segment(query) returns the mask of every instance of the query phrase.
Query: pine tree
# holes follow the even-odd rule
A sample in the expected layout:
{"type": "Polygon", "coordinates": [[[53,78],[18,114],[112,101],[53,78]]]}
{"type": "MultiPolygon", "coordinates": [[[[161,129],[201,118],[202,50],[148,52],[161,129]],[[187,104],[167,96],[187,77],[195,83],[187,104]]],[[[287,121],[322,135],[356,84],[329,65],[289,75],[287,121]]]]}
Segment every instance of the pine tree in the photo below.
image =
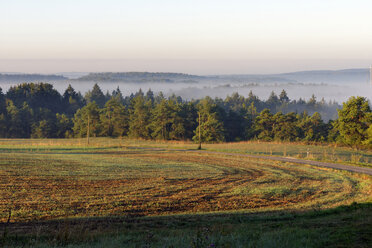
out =
{"type": "Polygon", "coordinates": [[[83,107],[84,103],[83,99],[82,98],[73,88],[70,84],[69,85],[68,87],[65,91],[63,95],[63,102],[65,107],[63,112],[70,116],[70,117],[74,115],[79,108],[83,107]]]}
{"type": "Polygon", "coordinates": [[[298,137],[307,141],[322,141],[326,140],[327,134],[327,125],[322,121],[321,116],[318,112],[315,112],[312,116],[308,116],[306,112],[304,112],[300,117],[298,125],[301,131],[301,135],[298,137]]]}
{"type": "Polygon", "coordinates": [[[151,102],[147,102],[144,97],[143,94],[137,94],[137,96],[132,99],[131,104],[130,110],[129,129],[129,133],[128,133],[130,137],[139,138],[149,139],[151,136],[150,124],[150,120],[151,116],[150,117],[151,107],[151,102]]]}
{"type": "Polygon", "coordinates": [[[315,107],[317,102],[316,99],[315,95],[313,93],[312,95],[308,102],[308,105],[315,107]]]}
{"type": "Polygon", "coordinates": [[[17,106],[15,106],[11,100],[7,100],[7,112],[9,115],[8,124],[9,128],[8,129],[8,133],[7,137],[12,138],[29,138],[31,135],[31,127],[33,119],[33,111],[25,101],[21,108],[17,108],[17,106]]]}
{"type": "Polygon", "coordinates": [[[206,97],[199,102],[198,107],[198,111],[200,114],[200,119],[198,117],[198,124],[200,120],[200,125],[199,124],[194,132],[194,135],[193,139],[196,142],[220,142],[225,141],[225,131],[223,123],[221,119],[221,111],[213,101],[210,97],[206,97]],[[199,140],[199,130],[200,132],[201,140],[199,140]]]}
{"type": "Polygon", "coordinates": [[[275,91],[272,91],[267,101],[266,102],[267,106],[270,110],[271,112],[275,113],[277,110],[278,105],[279,107],[280,102],[278,96],[273,92],[275,91]]]}
{"type": "Polygon", "coordinates": [[[257,110],[254,104],[254,102],[250,102],[252,103],[247,107],[244,103],[243,108],[244,124],[245,128],[244,139],[249,139],[253,138],[256,134],[256,132],[254,126],[255,120],[257,116],[258,115],[257,110]]]}
{"type": "Polygon", "coordinates": [[[66,115],[57,113],[56,116],[56,137],[59,138],[71,138],[72,136],[72,132],[73,124],[72,119],[71,119],[66,115]]]}
{"type": "Polygon", "coordinates": [[[78,110],[74,117],[74,121],[73,119],[74,125],[73,130],[76,136],[79,137],[87,137],[89,141],[89,137],[93,136],[95,137],[99,135],[100,131],[100,124],[99,113],[100,111],[98,105],[94,102],[90,102],[84,107],[78,110]]]}
{"type": "Polygon", "coordinates": [[[299,134],[299,129],[297,123],[297,117],[295,113],[282,114],[280,111],[273,116],[273,127],[272,132],[275,140],[288,141],[295,141],[299,134]]]}
{"type": "Polygon", "coordinates": [[[113,90],[112,95],[112,97],[117,99],[120,103],[124,104],[124,98],[120,89],[119,86],[118,86],[116,90],[113,90]]]}
{"type": "Polygon", "coordinates": [[[95,83],[92,90],[87,92],[85,96],[85,99],[87,103],[96,102],[97,106],[101,108],[103,107],[106,101],[106,97],[105,96],[100,88],[97,83],[95,83]]]}
{"type": "Polygon", "coordinates": [[[179,140],[185,138],[185,128],[183,125],[183,121],[181,115],[181,109],[178,103],[173,99],[167,100],[163,99],[159,104],[157,104],[153,110],[152,116],[153,118],[151,123],[152,137],[157,139],[172,140],[179,140]]]}
{"type": "Polygon", "coordinates": [[[182,104],[181,105],[181,110],[180,115],[183,122],[182,126],[185,128],[185,131],[183,139],[186,140],[190,140],[192,139],[194,135],[194,131],[197,127],[198,123],[197,125],[198,112],[194,102],[187,102],[182,104]]]}
{"type": "Polygon", "coordinates": [[[275,122],[275,121],[272,114],[271,114],[269,109],[264,109],[257,117],[255,120],[254,125],[255,133],[257,133],[257,138],[264,140],[269,141],[273,140],[274,136],[273,129],[275,122]]]}
{"type": "Polygon", "coordinates": [[[126,135],[128,131],[128,114],[125,108],[122,104],[117,96],[113,96],[110,100],[106,102],[105,107],[102,109],[100,117],[101,125],[101,135],[104,136],[120,137],[126,135]]]}
{"type": "Polygon", "coordinates": [[[0,136],[1,138],[5,138],[7,137],[8,123],[8,119],[7,121],[8,115],[6,107],[6,100],[1,87],[0,88],[0,136]]]}
{"type": "Polygon", "coordinates": [[[146,101],[152,101],[150,102],[154,103],[154,94],[152,90],[150,89],[149,89],[146,94],[146,98],[145,96],[146,101]]]}
{"type": "Polygon", "coordinates": [[[289,102],[289,99],[285,90],[283,89],[279,96],[279,100],[283,103],[289,102]]]}
{"type": "Polygon", "coordinates": [[[163,100],[165,99],[165,98],[162,91],[160,91],[154,99],[155,103],[158,104],[163,100]]]}

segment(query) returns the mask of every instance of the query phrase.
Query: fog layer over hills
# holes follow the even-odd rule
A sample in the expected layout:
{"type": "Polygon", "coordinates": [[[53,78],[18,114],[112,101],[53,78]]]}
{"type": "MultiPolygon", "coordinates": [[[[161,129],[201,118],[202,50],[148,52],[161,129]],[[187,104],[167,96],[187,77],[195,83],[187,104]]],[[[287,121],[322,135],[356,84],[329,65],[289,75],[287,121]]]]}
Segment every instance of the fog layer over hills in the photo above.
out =
{"type": "Polygon", "coordinates": [[[278,74],[254,75],[221,75],[201,76],[178,73],[160,73],[138,72],[116,73],[60,73],[56,75],[22,74],[0,74],[0,86],[5,92],[10,86],[24,82],[45,82],[54,84],[55,88],[62,93],[70,83],[75,89],[83,94],[87,91],[91,89],[94,83],[98,83],[102,90],[111,92],[119,86],[124,95],[129,95],[137,91],[141,88],[144,92],[151,88],[155,93],[161,91],[166,95],[176,94],[186,99],[195,99],[207,96],[223,98],[235,92],[246,96],[251,91],[262,99],[267,99],[272,91],[279,94],[282,89],[286,90],[290,99],[308,99],[314,94],[319,100],[323,98],[327,101],[334,100],[341,103],[351,96],[365,96],[372,102],[372,86],[369,82],[369,69],[347,69],[349,70],[329,71],[308,71],[278,74]]]}

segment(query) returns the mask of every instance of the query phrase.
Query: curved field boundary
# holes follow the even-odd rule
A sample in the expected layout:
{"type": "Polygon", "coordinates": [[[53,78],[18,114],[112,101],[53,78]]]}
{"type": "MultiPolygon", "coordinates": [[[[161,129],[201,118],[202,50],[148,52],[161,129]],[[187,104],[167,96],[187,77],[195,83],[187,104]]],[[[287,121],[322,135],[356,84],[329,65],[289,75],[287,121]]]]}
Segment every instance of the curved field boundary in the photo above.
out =
{"type": "Polygon", "coordinates": [[[286,162],[311,165],[315,166],[335,169],[370,175],[372,175],[372,168],[368,168],[341,164],[332,163],[316,161],[299,159],[287,157],[280,157],[268,156],[254,155],[235,153],[220,152],[212,151],[203,151],[184,149],[169,149],[159,148],[137,147],[126,147],[129,149],[155,150],[160,151],[173,151],[194,152],[201,153],[216,154],[223,155],[236,156],[254,158],[286,162]]]}

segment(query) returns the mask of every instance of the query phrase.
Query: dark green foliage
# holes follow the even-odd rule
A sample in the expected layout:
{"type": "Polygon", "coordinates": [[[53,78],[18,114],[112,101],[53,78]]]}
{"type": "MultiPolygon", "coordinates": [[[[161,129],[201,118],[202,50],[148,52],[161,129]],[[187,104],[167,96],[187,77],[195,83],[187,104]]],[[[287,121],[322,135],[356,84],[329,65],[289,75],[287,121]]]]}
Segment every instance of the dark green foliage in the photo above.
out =
{"type": "Polygon", "coordinates": [[[245,124],[244,137],[247,139],[251,139],[255,137],[254,122],[258,114],[255,106],[253,101],[252,101],[249,106],[243,105],[244,109],[244,120],[245,124]]]}
{"type": "Polygon", "coordinates": [[[101,127],[101,131],[100,135],[105,136],[113,137],[117,137],[127,135],[128,129],[128,113],[126,109],[122,104],[118,95],[111,98],[105,105],[101,112],[100,117],[101,127]]]}
{"type": "Polygon", "coordinates": [[[83,107],[84,105],[84,100],[81,96],[81,95],[76,92],[72,87],[70,84],[67,89],[65,91],[63,95],[64,113],[68,114],[69,116],[73,116],[79,108],[83,107]]]}
{"type": "Polygon", "coordinates": [[[52,138],[56,135],[54,135],[56,127],[55,126],[55,122],[48,120],[42,120],[32,125],[32,129],[31,138],[52,138]]]}
{"type": "Polygon", "coordinates": [[[246,118],[245,120],[244,115],[238,112],[232,111],[234,110],[229,110],[227,118],[225,118],[225,122],[224,124],[227,135],[226,135],[228,139],[227,141],[240,141],[245,139],[245,129],[247,125],[246,118]]]}
{"type": "Polygon", "coordinates": [[[160,103],[164,98],[165,100],[165,98],[162,91],[160,91],[154,99],[155,103],[159,104],[157,103],[160,103]]]}
{"type": "Polygon", "coordinates": [[[92,90],[87,92],[85,96],[85,99],[87,103],[96,102],[96,103],[99,107],[103,107],[106,101],[106,98],[102,91],[98,85],[99,84],[94,84],[93,88],[92,90]]]}
{"type": "Polygon", "coordinates": [[[7,135],[7,114],[6,103],[6,99],[2,91],[2,89],[0,86],[0,137],[6,137],[7,135]]]}
{"type": "Polygon", "coordinates": [[[307,141],[322,141],[326,140],[327,136],[328,128],[321,118],[320,114],[316,112],[311,116],[308,116],[306,112],[304,112],[304,113],[300,118],[299,123],[299,127],[302,132],[300,137],[307,141]]]}
{"type": "Polygon", "coordinates": [[[367,130],[367,134],[368,138],[367,139],[363,141],[363,144],[369,147],[372,147],[372,126],[371,124],[367,130]]]}
{"type": "Polygon", "coordinates": [[[86,137],[89,133],[89,137],[94,135],[94,137],[99,136],[100,132],[100,114],[99,116],[100,111],[98,106],[94,101],[89,103],[86,106],[81,109],[79,109],[75,115],[74,120],[74,125],[73,129],[74,133],[77,137],[86,137]]]}
{"type": "Polygon", "coordinates": [[[146,94],[146,100],[149,101],[154,102],[154,94],[152,90],[150,89],[149,89],[146,94]]]}
{"type": "Polygon", "coordinates": [[[273,131],[274,140],[294,141],[299,138],[299,129],[297,125],[298,121],[297,116],[293,113],[283,114],[279,112],[273,116],[274,125],[273,126],[272,133],[273,131]]]}
{"type": "Polygon", "coordinates": [[[197,127],[198,123],[197,122],[198,115],[196,106],[194,102],[185,102],[187,103],[180,104],[180,111],[179,115],[180,115],[183,122],[184,132],[184,139],[187,140],[191,140],[194,135],[194,131],[197,127]]]}
{"type": "Polygon", "coordinates": [[[274,137],[273,130],[275,122],[272,114],[271,114],[269,109],[264,109],[257,117],[255,120],[255,125],[254,123],[255,131],[257,134],[257,138],[262,140],[269,141],[273,140],[274,137]]]}
{"type": "Polygon", "coordinates": [[[153,118],[150,125],[152,132],[151,136],[156,139],[171,140],[180,140],[185,139],[186,134],[183,120],[181,114],[181,108],[179,104],[173,99],[166,100],[164,99],[158,104],[157,104],[153,110],[152,117],[153,118]]]}
{"type": "MultiPolygon", "coordinates": [[[[250,111],[246,107],[245,98],[237,93],[235,93],[230,97],[229,95],[224,102],[226,115],[228,115],[224,119],[224,124],[227,135],[226,136],[226,141],[238,141],[247,139],[246,131],[246,127],[251,125],[250,120],[252,119],[247,118],[248,116],[247,112],[250,111]]],[[[254,104],[253,100],[251,104],[254,104]]]]}
{"type": "Polygon", "coordinates": [[[8,91],[6,95],[8,99],[13,101],[13,103],[17,108],[21,108],[26,101],[27,105],[33,110],[46,107],[53,112],[59,112],[63,111],[62,98],[58,91],[53,88],[53,85],[45,83],[24,83],[19,85],[11,87],[8,91]]]}
{"type": "Polygon", "coordinates": [[[5,114],[6,110],[6,100],[5,96],[2,91],[2,89],[0,86],[0,114],[5,114]]]}
{"type": "Polygon", "coordinates": [[[371,109],[366,98],[362,97],[351,97],[347,102],[343,104],[343,108],[338,111],[339,118],[336,124],[336,126],[340,134],[342,142],[349,145],[358,145],[362,144],[365,140],[369,139],[369,135],[367,131],[372,124],[372,114],[371,109]]]}
{"type": "Polygon", "coordinates": [[[276,112],[276,107],[280,105],[280,101],[277,95],[272,91],[267,101],[266,100],[267,108],[269,108],[271,112],[276,112]]]}
{"type": "Polygon", "coordinates": [[[64,114],[61,114],[57,113],[56,116],[56,130],[55,137],[60,138],[65,138],[73,137],[72,129],[74,125],[72,121],[69,117],[64,114]]]}
{"type": "Polygon", "coordinates": [[[194,136],[193,139],[195,142],[199,142],[199,128],[200,130],[201,136],[200,138],[202,142],[215,142],[213,141],[221,142],[225,140],[225,131],[222,119],[222,114],[223,110],[216,105],[210,97],[206,97],[200,101],[198,105],[198,109],[200,114],[200,124],[194,132],[194,136]]]}
{"type": "Polygon", "coordinates": [[[112,94],[111,94],[113,98],[116,98],[119,102],[123,104],[124,102],[124,98],[120,89],[119,86],[118,86],[116,90],[113,90],[112,94]]]}
{"type": "Polygon", "coordinates": [[[151,101],[147,101],[143,95],[142,91],[132,100],[129,112],[130,112],[129,125],[129,136],[136,138],[140,138],[147,139],[151,138],[150,122],[151,120],[151,105],[152,105],[151,101]]]}
{"type": "Polygon", "coordinates": [[[7,121],[8,123],[8,131],[6,137],[17,138],[29,138],[31,135],[31,129],[33,117],[31,116],[33,115],[32,111],[26,102],[24,103],[22,107],[18,108],[13,103],[10,99],[7,102],[7,112],[9,117],[7,121]]]}
{"type": "Polygon", "coordinates": [[[289,99],[285,90],[283,89],[280,95],[279,94],[279,99],[282,103],[287,102],[289,102],[289,99]]]}

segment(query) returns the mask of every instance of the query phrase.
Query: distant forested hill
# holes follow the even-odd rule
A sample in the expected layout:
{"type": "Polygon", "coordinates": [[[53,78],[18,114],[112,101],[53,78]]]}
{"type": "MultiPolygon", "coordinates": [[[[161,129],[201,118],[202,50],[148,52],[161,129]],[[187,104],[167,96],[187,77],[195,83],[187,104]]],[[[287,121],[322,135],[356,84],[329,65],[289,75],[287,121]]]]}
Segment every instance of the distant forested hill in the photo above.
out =
{"type": "Polygon", "coordinates": [[[337,83],[368,83],[369,79],[369,69],[346,69],[344,70],[328,70],[306,71],[292,72],[288,73],[274,74],[254,74],[232,75],[224,75],[216,76],[218,79],[227,80],[229,79],[236,82],[245,82],[268,83],[337,83]]]}
{"type": "Polygon", "coordinates": [[[304,71],[275,74],[246,74],[224,75],[213,75],[203,76],[180,73],[146,72],[105,72],[91,73],[79,77],[74,74],[71,77],[71,73],[66,76],[59,75],[27,74],[0,74],[0,82],[13,82],[17,83],[24,82],[42,82],[73,79],[77,81],[112,82],[143,83],[159,82],[168,83],[191,83],[204,82],[227,83],[294,83],[292,84],[301,83],[326,83],[336,84],[349,83],[369,83],[369,69],[347,69],[345,70],[333,70],[304,71]]]}
{"type": "Polygon", "coordinates": [[[38,82],[43,81],[45,82],[50,81],[63,80],[67,80],[68,78],[59,75],[55,75],[35,74],[1,74],[0,72],[0,82],[38,82]]]}
{"type": "Polygon", "coordinates": [[[329,70],[309,71],[296,72],[290,73],[279,74],[277,75],[288,79],[306,83],[323,83],[321,82],[328,83],[364,83],[369,81],[369,69],[347,69],[345,70],[339,70],[333,71],[329,70]]]}
{"type": "Polygon", "coordinates": [[[199,76],[180,73],[163,73],[141,72],[107,72],[105,73],[90,73],[77,79],[79,81],[87,81],[110,82],[136,82],[140,83],[153,82],[170,82],[168,83],[177,82],[198,82],[196,81],[205,78],[201,76],[199,76]]]}
{"type": "Polygon", "coordinates": [[[230,75],[216,75],[202,76],[179,73],[168,73],[136,72],[116,72],[94,73],[90,73],[77,79],[79,81],[111,82],[133,82],[137,83],[158,82],[174,83],[175,82],[198,82],[202,81],[225,82],[243,82],[266,83],[361,83],[368,82],[369,78],[369,69],[348,69],[346,70],[338,70],[334,71],[330,70],[308,71],[293,72],[277,74],[252,74],[230,75]]]}

